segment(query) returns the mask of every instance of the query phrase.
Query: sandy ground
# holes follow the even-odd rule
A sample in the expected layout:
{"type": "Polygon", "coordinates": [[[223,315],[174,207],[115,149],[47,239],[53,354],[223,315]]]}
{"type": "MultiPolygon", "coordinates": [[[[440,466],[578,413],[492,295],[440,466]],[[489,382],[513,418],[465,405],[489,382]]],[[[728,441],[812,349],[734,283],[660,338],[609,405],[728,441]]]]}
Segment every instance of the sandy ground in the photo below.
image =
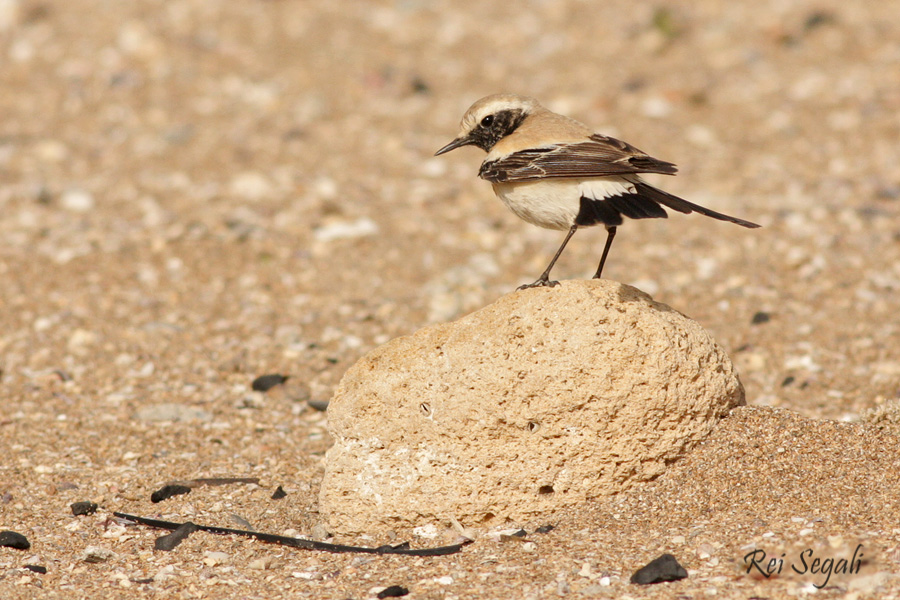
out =
{"type": "MultiPolygon", "coordinates": [[[[900,28],[896,1],[771,0],[767,2],[418,1],[181,0],[124,2],[0,0],[0,526],[28,536],[30,550],[0,549],[0,594],[5,598],[202,598],[366,598],[395,583],[410,588],[410,598],[784,598],[891,598],[900,595],[897,418],[890,406],[900,397],[900,28]],[[656,181],[698,203],[764,224],[753,232],[693,215],[625,224],[621,229],[604,275],[634,285],[701,322],[727,348],[741,372],[750,406],[726,421],[704,446],[652,484],[550,519],[556,530],[528,536],[534,544],[481,539],[453,557],[426,558],[329,555],[197,532],[172,553],[153,551],[154,529],[122,527],[109,519],[113,511],[281,533],[314,533],[317,491],[329,442],[324,415],[307,404],[327,400],[344,370],[366,351],[391,338],[478,308],[539,275],[562,236],[518,221],[475,176],[482,154],[470,148],[434,159],[472,100],[499,91],[521,92],[680,166],[679,177],[656,181]],[[691,575],[681,582],[645,587],[628,584],[632,571],[664,552],[674,553],[691,575]],[[148,497],[165,482],[200,477],[257,477],[260,484],[203,487],[156,505],[148,497]],[[789,572],[804,556],[850,558],[861,543],[865,556],[858,573],[819,574],[789,572]],[[770,579],[744,568],[744,556],[757,549],[784,560],[784,573],[770,579]],[[267,372],[291,375],[287,384],[264,394],[250,390],[254,378],[267,372]],[[68,505],[83,499],[101,505],[95,516],[73,517],[68,505]],[[886,416],[877,424],[854,423],[874,409],[886,416]],[[90,546],[101,548],[102,562],[83,561],[90,546]],[[288,497],[270,499],[279,484],[288,497]]],[[[603,246],[604,232],[590,229],[576,235],[554,274],[562,278],[590,277],[603,246]]],[[[418,547],[448,543],[452,535],[428,539],[397,532],[418,547]]],[[[376,545],[393,540],[355,539],[341,542],[376,545]]]]}

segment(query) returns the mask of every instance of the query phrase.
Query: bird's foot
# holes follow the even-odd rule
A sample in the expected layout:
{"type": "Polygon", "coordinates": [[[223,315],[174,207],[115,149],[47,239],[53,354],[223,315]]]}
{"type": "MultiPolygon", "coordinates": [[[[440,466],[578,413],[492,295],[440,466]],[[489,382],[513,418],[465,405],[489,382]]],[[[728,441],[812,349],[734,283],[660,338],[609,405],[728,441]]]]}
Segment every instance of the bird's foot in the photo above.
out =
{"type": "Polygon", "coordinates": [[[548,277],[544,276],[534,282],[529,284],[525,284],[518,287],[516,291],[520,291],[526,289],[538,287],[554,287],[559,285],[559,281],[551,281],[548,277]]]}

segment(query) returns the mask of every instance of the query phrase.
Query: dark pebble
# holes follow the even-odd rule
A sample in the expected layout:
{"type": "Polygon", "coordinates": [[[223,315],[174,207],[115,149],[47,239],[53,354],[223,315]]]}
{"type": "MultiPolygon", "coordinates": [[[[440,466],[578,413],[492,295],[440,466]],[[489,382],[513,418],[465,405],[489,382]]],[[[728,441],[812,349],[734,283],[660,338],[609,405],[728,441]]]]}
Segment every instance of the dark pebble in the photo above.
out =
{"type": "Polygon", "coordinates": [[[70,506],[74,516],[93,515],[99,507],[96,503],[88,501],[73,502],[70,506]]]}
{"type": "Polygon", "coordinates": [[[47,574],[47,568],[43,566],[37,565],[33,565],[25,564],[24,568],[30,571],[40,574],[47,574]]]}
{"type": "Polygon", "coordinates": [[[0,532],[0,547],[8,547],[21,550],[26,550],[30,548],[31,544],[25,536],[16,532],[9,530],[0,532]]]}
{"type": "Polygon", "coordinates": [[[430,88],[427,82],[422,78],[418,76],[414,76],[411,82],[411,87],[413,92],[417,94],[427,94],[430,92],[430,88]]]}
{"type": "Polygon", "coordinates": [[[315,410],[322,412],[326,411],[330,401],[308,400],[308,405],[315,410]]]}
{"type": "Polygon", "coordinates": [[[644,585],[681,580],[687,578],[687,571],[679,564],[674,556],[670,554],[663,554],[646,565],[634,573],[630,580],[631,583],[644,585]]]}
{"type": "Polygon", "coordinates": [[[382,591],[377,594],[377,598],[381,599],[385,598],[394,597],[401,597],[409,594],[409,590],[403,586],[393,585],[386,588],[382,591]]]}
{"type": "Polygon", "coordinates": [[[512,535],[510,536],[523,538],[527,536],[527,532],[523,529],[521,529],[511,534],[512,535]]]}
{"type": "Polygon", "coordinates": [[[289,377],[278,374],[268,374],[257,377],[252,383],[252,389],[255,391],[265,392],[276,386],[283,384],[289,377]]]}
{"type": "Polygon", "coordinates": [[[187,521],[169,534],[158,537],[154,543],[154,549],[164,551],[171,551],[190,535],[198,529],[197,525],[187,521]]]}
{"type": "Polygon", "coordinates": [[[174,496],[179,495],[186,494],[191,492],[191,488],[183,485],[166,485],[151,494],[151,502],[156,503],[160,502],[174,496]]]}
{"type": "Polygon", "coordinates": [[[284,490],[282,486],[279,485],[272,495],[271,498],[274,500],[278,500],[283,498],[287,496],[287,494],[284,490]]]}
{"type": "Polygon", "coordinates": [[[808,15],[805,21],[804,26],[807,31],[826,25],[833,24],[836,20],[834,14],[824,10],[815,10],[808,15]]]}
{"type": "Polygon", "coordinates": [[[782,381],[781,386],[784,387],[788,386],[795,382],[795,380],[796,380],[794,376],[788,376],[782,381]]]}
{"type": "Polygon", "coordinates": [[[535,531],[535,533],[540,534],[545,534],[555,529],[555,526],[550,524],[549,524],[538,527],[535,531]]]}
{"type": "Polygon", "coordinates": [[[754,325],[766,323],[771,320],[771,316],[768,312],[758,311],[753,316],[751,322],[754,325]]]}

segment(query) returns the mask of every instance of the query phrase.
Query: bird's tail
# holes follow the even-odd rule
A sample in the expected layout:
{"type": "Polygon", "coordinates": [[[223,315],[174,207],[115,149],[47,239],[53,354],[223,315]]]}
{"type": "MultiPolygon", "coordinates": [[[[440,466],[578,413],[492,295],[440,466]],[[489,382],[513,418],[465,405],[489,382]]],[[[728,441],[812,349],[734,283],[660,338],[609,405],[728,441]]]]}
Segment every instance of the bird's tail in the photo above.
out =
{"type": "Polygon", "coordinates": [[[639,193],[651,199],[656,202],[679,212],[687,214],[694,212],[719,220],[734,223],[741,226],[749,228],[759,228],[760,225],[749,221],[723,214],[685,200],[654,187],[642,181],[635,181],[636,188],[639,193]]]}

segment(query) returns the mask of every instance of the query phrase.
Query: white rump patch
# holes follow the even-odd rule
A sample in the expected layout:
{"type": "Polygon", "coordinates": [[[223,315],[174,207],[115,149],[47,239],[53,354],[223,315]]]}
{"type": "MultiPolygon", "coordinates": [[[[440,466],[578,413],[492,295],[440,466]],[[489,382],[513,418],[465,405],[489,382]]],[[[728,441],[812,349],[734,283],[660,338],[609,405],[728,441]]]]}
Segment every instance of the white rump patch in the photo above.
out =
{"type": "Polygon", "coordinates": [[[609,177],[609,178],[582,180],[579,184],[579,190],[582,196],[596,200],[602,200],[610,197],[636,193],[635,185],[631,182],[618,177],[609,177]]]}

